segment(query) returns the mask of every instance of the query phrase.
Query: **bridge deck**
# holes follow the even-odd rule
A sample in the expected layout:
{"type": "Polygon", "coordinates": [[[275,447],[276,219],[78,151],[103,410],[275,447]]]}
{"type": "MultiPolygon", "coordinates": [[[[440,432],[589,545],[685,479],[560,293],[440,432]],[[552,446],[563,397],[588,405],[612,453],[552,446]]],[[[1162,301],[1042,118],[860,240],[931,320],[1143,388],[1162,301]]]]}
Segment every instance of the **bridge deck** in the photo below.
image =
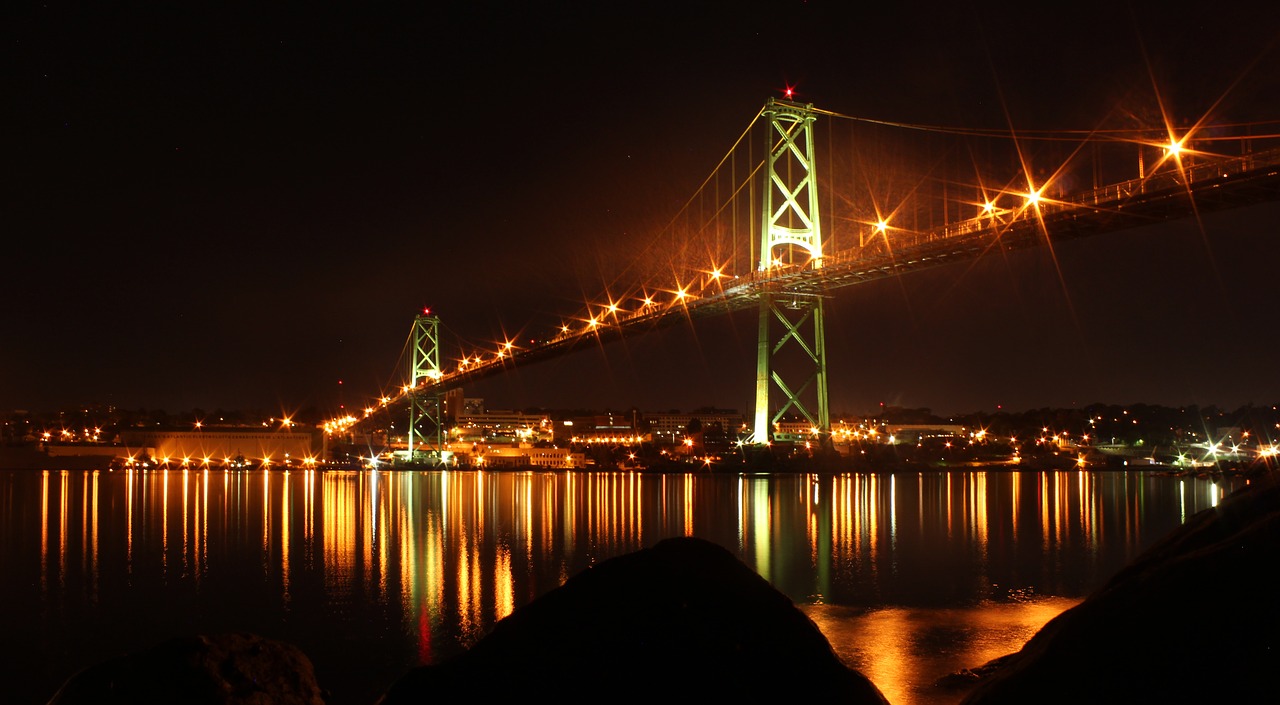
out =
{"type": "Polygon", "coordinates": [[[882,237],[868,246],[824,254],[821,266],[801,265],[779,267],[737,278],[719,294],[688,299],[681,303],[651,306],[590,328],[571,331],[534,346],[450,372],[420,390],[431,394],[496,375],[511,367],[564,355],[586,343],[608,342],[626,335],[677,324],[681,321],[756,307],[763,295],[807,297],[824,295],[835,289],[981,257],[994,252],[1020,250],[1092,235],[1124,230],[1267,201],[1280,200],[1280,150],[1273,150],[1205,164],[1177,172],[1116,184],[1014,212],[950,223],[940,231],[906,238],[895,235],[891,248],[882,237]]]}

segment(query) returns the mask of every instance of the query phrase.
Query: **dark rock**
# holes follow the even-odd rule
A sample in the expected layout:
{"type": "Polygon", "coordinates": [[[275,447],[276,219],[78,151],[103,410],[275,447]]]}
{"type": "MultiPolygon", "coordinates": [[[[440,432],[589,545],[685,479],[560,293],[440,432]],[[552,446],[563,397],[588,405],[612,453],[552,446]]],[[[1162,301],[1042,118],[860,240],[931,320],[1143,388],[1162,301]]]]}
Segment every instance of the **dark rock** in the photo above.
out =
{"type": "Polygon", "coordinates": [[[1225,702],[1238,703],[1277,702],[1280,691],[1280,602],[1275,595],[1274,571],[1280,563],[1280,485],[1269,477],[1231,495],[1215,508],[1193,515],[1185,524],[1136,559],[1093,595],[1046,624],[1027,644],[965,698],[963,704],[1122,702],[1225,702]]]}
{"type": "Polygon", "coordinates": [[[316,681],[312,665],[301,651],[290,645],[247,634],[227,634],[172,639],[146,650],[90,667],[68,680],[48,705],[171,705],[177,703],[196,705],[324,705],[326,699],[316,681]]]}
{"type": "Polygon", "coordinates": [[[937,687],[952,690],[960,690],[970,688],[979,682],[992,676],[1000,670],[1015,655],[1009,654],[992,660],[981,666],[971,669],[966,668],[939,678],[934,684],[937,687]]]}
{"type": "Polygon", "coordinates": [[[721,547],[697,538],[664,539],[652,548],[604,561],[508,616],[470,650],[442,664],[416,669],[394,684],[381,701],[383,705],[450,701],[461,698],[570,701],[623,699],[629,701],[794,702],[887,703],[876,687],[860,674],[841,664],[819,629],[786,597],[721,547]]]}

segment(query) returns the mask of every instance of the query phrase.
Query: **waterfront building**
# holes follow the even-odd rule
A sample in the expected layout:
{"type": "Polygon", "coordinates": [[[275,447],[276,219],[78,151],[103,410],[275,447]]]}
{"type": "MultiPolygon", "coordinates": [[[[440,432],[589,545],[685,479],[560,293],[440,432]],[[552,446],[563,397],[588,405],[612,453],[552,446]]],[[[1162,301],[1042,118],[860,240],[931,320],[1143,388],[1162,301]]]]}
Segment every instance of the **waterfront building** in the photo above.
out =
{"type": "Polygon", "coordinates": [[[181,462],[185,460],[198,463],[209,461],[222,462],[239,457],[258,463],[264,462],[275,463],[302,462],[314,458],[313,433],[244,427],[240,428],[207,428],[193,431],[127,430],[119,433],[125,456],[148,455],[158,461],[181,462]]]}
{"type": "Polygon", "coordinates": [[[949,440],[966,438],[969,432],[967,426],[951,424],[898,424],[885,427],[893,443],[920,443],[932,440],[949,440]]]}
{"type": "Polygon", "coordinates": [[[584,453],[568,448],[524,443],[510,444],[491,444],[461,441],[448,443],[447,448],[460,464],[475,467],[504,468],[532,467],[552,469],[581,469],[587,465],[584,453]]]}
{"type": "Polygon", "coordinates": [[[745,429],[743,416],[735,410],[702,409],[693,412],[685,413],[658,413],[646,412],[643,417],[655,442],[661,443],[676,444],[686,433],[691,421],[696,420],[704,431],[716,425],[733,438],[745,429]]]}
{"type": "Polygon", "coordinates": [[[484,408],[483,399],[467,398],[454,419],[455,426],[451,430],[451,436],[455,439],[467,439],[508,440],[524,442],[551,441],[553,436],[551,420],[546,414],[528,414],[519,411],[502,409],[489,410],[484,408]]]}

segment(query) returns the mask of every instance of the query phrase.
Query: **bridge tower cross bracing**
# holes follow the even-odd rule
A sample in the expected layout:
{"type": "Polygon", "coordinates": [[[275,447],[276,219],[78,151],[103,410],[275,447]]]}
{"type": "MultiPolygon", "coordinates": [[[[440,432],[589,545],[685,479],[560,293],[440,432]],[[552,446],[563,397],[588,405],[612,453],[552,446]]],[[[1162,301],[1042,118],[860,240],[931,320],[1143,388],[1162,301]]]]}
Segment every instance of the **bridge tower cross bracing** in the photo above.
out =
{"type": "Polygon", "coordinates": [[[411,335],[412,350],[409,373],[409,426],[407,442],[408,458],[411,463],[415,458],[415,449],[428,445],[428,438],[433,441],[437,459],[443,459],[443,423],[439,391],[432,386],[441,377],[439,337],[439,317],[423,313],[415,318],[411,335]],[[431,388],[426,390],[422,389],[424,383],[431,388]],[[423,426],[427,427],[424,433],[423,426]]]}
{"type": "MultiPolygon", "coordinates": [[[[785,287],[767,282],[760,295],[756,391],[752,442],[763,445],[775,437],[774,426],[789,412],[801,414],[824,437],[830,432],[826,367],[823,296],[810,293],[788,292],[785,287]],[[779,353],[798,350],[799,362],[784,371],[778,357],[779,353]],[[771,413],[770,399],[775,387],[785,401],[771,413]],[[780,337],[774,338],[775,322],[780,324],[780,337]],[[793,375],[788,381],[783,372],[793,375]]],[[[757,269],[764,274],[798,266],[819,269],[822,265],[822,245],[812,127],[816,116],[811,106],[770,99],[762,114],[769,120],[768,145],[764,177],[760,261],[757,269]],[[809,258],[797,265],[797,251],[809,258]]]]}

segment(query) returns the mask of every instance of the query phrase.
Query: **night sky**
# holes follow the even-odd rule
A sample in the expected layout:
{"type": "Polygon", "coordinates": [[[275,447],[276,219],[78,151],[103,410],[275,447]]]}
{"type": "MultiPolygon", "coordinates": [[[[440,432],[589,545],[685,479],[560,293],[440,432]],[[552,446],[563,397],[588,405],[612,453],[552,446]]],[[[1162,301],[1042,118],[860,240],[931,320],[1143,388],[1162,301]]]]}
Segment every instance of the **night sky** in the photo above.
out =
{"type": "MultiPolygon", "coordinates": [[[[600,262],[622,261],[689,198],[768,98],[793,85],[799,100],[842,114],[900,122],[981,128],[1088,129],[1116,111],[1158,115],[1156,92],[1176,121],[1258,122],[1260,132],[1280,131],[1280,5],[1228,2],[1184,15],[1170,3],[1059,3],[1059,15],[1025,4],[955,3],[940,11],[899,3],[873,9],[851,2],[585,3],[456,3],[411,14],[403,11],[177,4],[142,11],[51,3],[10,14],[3,24],[3,241],[4,323],[0,333],[0,408],[40,411],[98,403],[130,408],[280,410],[356,408],[401,381],[400,356],[414,316],[428,306],[441,317],[446,343],[528,334],[530,321],[575,311],[601,288],[600,262]]],[[[1270,404],[1280,401],[1276,268],[1280,247],[1280,204],[1266,204],[1161,226],[1096,236],[1047,251],[1027,251],[840,290],[827,306],[833,413],[858,414],[884,403],[952,413],[1108,403],[1270,404]]],[[[749,312],[540,363],[466,390],[495,407],[690,409],[707,405],[748,411],[753,392],[755,316],[749,312]]]]}

